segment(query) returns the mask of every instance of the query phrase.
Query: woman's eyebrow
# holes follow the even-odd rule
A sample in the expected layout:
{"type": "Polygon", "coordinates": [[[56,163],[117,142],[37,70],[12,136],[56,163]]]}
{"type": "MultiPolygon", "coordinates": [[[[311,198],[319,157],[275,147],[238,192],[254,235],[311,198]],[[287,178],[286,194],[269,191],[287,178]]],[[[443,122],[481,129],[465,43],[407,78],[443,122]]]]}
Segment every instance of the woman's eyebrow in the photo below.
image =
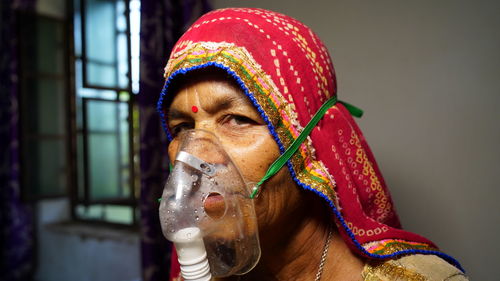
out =
{"type": "Polygon", "coordinates": [[[247,104],[245,98],[246,97],[221,95],[221,96],[214,97],[212,101],[210,102],[205,106],[203,108],[205,111],[211,114],[221,111],[226,110],[232,107],[238,106],[245,105],[247,104]]]}
{"type": "Polygon", "coordinates": [[[174,108],[169,108],[167,112],[167,119],[169,120],[180,119],[184,119],[189,118],[189,114],[181,110],[178,110],[174,108]]]}
{"type": "MultiPolygon", "coordinates": [[[[239,106],[247,106],[245,105],[251,106],[250,101],[244,96],[232,96],[222,94],[224,95],[219,95],[215,97],[211,97],[211,101],[201,107],[208,113],[213,114],[220,111],[226,110],[232,107],[239,106]]],[[[174,108],[170,108],[167,112],[167,116],[168,120],[179,119],[183,119],[190,118],[190,113],[185,111],[174,108]]]]}

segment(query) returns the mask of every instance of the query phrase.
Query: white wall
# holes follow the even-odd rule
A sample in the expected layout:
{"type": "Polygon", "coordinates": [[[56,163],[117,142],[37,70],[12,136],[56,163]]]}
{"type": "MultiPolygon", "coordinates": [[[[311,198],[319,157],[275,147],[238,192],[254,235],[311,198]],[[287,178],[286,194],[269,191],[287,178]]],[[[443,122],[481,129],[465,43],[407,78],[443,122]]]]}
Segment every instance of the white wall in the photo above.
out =
{"type": "Polygon", "coordinates": [[[428,237],[440,245],[443,250],[459,259],[473,280],[495,280],[498,260],[500,229],[498,225],[500,221],[500,186],[496,177],[500,172],[500,23],[500,1],[421,0],[417,1],[384,0],[378,1],[340,0],[323,1],[275,0],[233,1],[215,0],[215,7],[247,6],[271,9],[298,18],[316,31],[330,49],[338,77],[340,97],[364,109],[366,114],[359,122],[375,154],[390,188],[405,227],[428,237]]]}

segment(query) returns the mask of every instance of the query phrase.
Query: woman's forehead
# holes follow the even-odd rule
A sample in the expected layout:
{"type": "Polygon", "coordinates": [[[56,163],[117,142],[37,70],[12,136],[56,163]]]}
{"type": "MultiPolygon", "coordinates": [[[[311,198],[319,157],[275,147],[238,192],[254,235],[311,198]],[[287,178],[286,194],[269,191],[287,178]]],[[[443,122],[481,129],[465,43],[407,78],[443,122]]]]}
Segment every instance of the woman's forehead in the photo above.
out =
{"type": "Polygon", "coordinates": [[[169,112],[174,111],[179,107],[203,106],[205,111],[210,112],[215,112],[236,107],[251,107],[253,106],[248,98],[234,81],[228,77],[218,76],[207,74],[206,77],[202,76],[198,76],[194,79],[188,80],[184,83],[177,86],[176,91],[171,92],[172,96],[172,101],[167,108],[169,112]]]}
{"type": "Polygon", "coordinates": [[[233,87],[236,91],[237,90],[241,91],[240,87],[233,78],[225,71],[221,69],[214,67],[207,67],[199,69],[191,70],[185,73],[180,73],[177,75],[169,82],[167,90],[167,101],[165,108],[168,110],[171,106],[172,102],[179,93],[186,90],[191,88],[195,85],[203,84],[207,82],[214,82],[212,86],[213,87],[217,86],[215,84],[222,85],[220,84],[225,84],[229,87],[233,87]]]}

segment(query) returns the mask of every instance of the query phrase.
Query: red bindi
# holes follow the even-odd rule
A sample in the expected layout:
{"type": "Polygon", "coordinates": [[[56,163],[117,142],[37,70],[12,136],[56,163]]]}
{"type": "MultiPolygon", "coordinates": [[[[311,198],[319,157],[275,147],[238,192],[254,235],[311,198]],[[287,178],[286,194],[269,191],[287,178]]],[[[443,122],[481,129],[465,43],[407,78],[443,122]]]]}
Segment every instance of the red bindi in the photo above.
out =
{"type": "Polygon", "coordinates": [[[198,111],[198,107],[196,106],[192,106],[191,110],[192,110],[193,113],[197,113],[198,111]]]}

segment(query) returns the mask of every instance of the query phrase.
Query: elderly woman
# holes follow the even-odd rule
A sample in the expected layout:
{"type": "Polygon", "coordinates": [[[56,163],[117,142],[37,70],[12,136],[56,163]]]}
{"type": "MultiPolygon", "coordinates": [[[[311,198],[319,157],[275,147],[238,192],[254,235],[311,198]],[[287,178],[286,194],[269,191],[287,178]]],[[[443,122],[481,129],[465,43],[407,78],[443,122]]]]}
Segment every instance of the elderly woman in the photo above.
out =
{"type": "MultiPolygon", "coordinates": [[[[210,178],[219,163],[231,163],[231,181],[221,175],[218,182],[230,182],[232,186],[244,186],[226,193],[208,191],[200,195],[200,207],[176,217],[175,221],[195,215],[196,221],[209,219],[210,223],[200,223],[194,228],[199,236],[200,257],[207,257],[212,278],[237,280],[467,280],[456,260],[438,250],[437,246],[425,238],[402,229],[385,183],[363,135],[351,116],[361,114],[359,109],[338,100],[334,68],[326,48],[317,36],[301,22],[281,14],[260,9],[231,9],[215,10],[203,16],[180,38],[173,50],[165,70],[166,81],[158,106],[165,130],[170,141],[169,152],[174,168],[164,193],[163,208],[180,205],[166,199],[190,196],[203,189],[191,189],[181,197],[182,190],[175,187],[186,172],[197,164],[204,169],[194,176],[193,187],[204,182],[198,175],[210,178]],[[202,140],[212,139],[219,160],[213,160],[212,148],[196,148],[187,153],[182,149],[202,140]],[[232,246],[213,246],[209,236],[214,233],[225,239],[234,239],[232,246]],[[256,236],[250,246],[236,247],[247,234],[256,236]],[[217,264],[221,262],[236,270],[218,274],[217,264]],[[177,163],[185,163],[184,170],[177,170],[177,163]],[[237,216],[244,217],[241,224],[235,223],[237,216]],[[243,199],[233,199],[234,194],[243,194],[243,199]],[[227,217],[234,219],[216,224],[227,217]],[[244,236],[233,235],[233,229],[244,236]],[[255,213],[256,223],[251,222],[255,213]]],[[[185,279],[204,280],[189,274],[193,265],[187,262],[198,258],[185,258],[193,252],[180,242],[176,244],[185,279]]],[[[162,226],[167,237],[176,242],[169,233],[177,233],[168,224],[171,220],[166,211],[162,217],[162,226]]],[[[172,261],[172,278],[181,278],[175,252],[172,261]]],[[[179,212],[180,208],[168,210],[168,214],[179,212]]]]}

